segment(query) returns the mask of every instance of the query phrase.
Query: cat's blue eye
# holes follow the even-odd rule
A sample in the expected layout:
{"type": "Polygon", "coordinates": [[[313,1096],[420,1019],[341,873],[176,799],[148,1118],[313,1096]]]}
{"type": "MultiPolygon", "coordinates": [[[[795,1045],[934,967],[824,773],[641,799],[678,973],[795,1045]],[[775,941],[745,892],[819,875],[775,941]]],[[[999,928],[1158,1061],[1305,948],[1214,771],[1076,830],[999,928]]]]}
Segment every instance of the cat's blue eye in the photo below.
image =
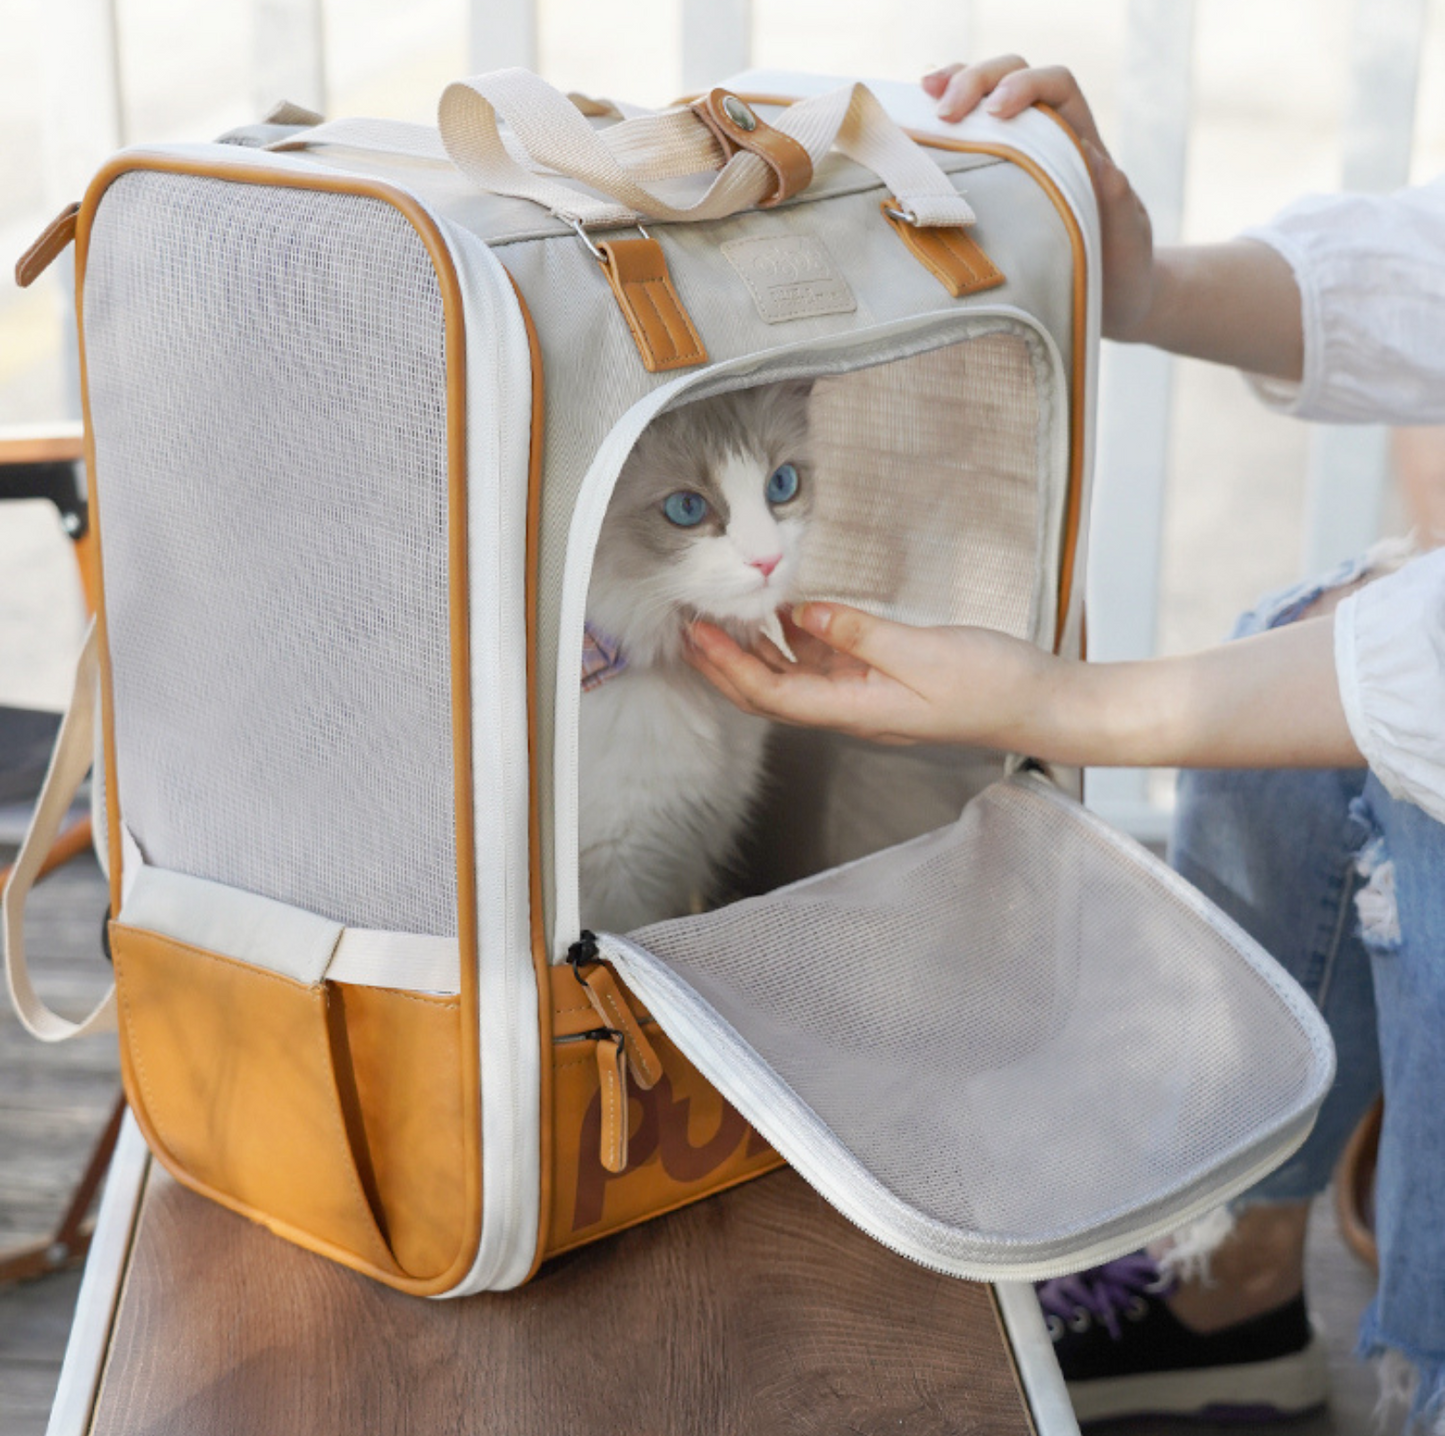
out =
{"type": "Polygon", "coordinates": [[[679,491],[668,495],[663,504],[664,513],[671,522],[680,527],[693,527],[702,522],[708,511],[708,503],[700,494],[690,491],[679,491]]]}
{"type": "Polygon", "coordinates": [[[794,465],[790,463],[784,463],[773,472],[768,481],[765,492],[768,502],[774,504],[786,503],[797,495],[800,485],[799,475],[794,465]]]}

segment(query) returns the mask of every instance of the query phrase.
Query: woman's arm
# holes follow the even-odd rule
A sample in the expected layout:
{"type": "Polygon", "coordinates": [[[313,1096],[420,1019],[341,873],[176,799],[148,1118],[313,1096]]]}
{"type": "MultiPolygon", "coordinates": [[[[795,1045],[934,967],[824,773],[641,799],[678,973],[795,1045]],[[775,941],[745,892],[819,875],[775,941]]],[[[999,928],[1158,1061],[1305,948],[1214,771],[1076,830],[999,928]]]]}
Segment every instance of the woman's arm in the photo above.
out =
{"type": "Polygon", "coordinates": [[[1364,762],[1345,718],[1335,675],[1332,618],[1313,619],[1185,657],[1116,664],[1091,664],[1053,657],[1026,643],[986,629],[960,627],[918,628],[892,623],[841,605],[811,603],[794,614],[796,667],[767,647],[764,658],[744,650],[718,628],[700,623],[693,628],[690,661],[727,696],[748,711],[789,723],[832,728],[884,743],[949,742],[1008,750],[1048,761],[1090,766],[1321,767],[1361,766],[1364,762]]]}
{"type": "Polygon", "coordinates": [[[1050,106],[1071,126],[1089,165],[1099,206],[1103,245],[1103,326],[1106,337],[1145,344],[1295,382],[1302,375],[1303,345],[1300,296],[1290,265],[1270,246],[1252,240],[1154,249],[1148,213],[1105,147],[1088,104],[1072,74],[1062,67],[1030,67],[1018,56],[1006,56],[970,66],[949,65],[924,77],[923,88],[938,101],[939,117],[954,123],[981,104],[998,119],[1012,118],[1036,102],[1050,106]]]}

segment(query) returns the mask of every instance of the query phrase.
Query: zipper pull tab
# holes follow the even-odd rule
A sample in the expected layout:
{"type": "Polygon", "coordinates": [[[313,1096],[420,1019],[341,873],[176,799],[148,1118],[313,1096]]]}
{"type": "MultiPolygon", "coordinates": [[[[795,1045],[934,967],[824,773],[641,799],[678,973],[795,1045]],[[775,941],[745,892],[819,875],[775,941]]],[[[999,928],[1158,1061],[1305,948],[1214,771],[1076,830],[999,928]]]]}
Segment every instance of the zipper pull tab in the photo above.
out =
{"type": "Polygon", "coordinates": [[[630,1118],[627,1086],[627,1067],[626,1046],[622,1033],[611,1029],[604,1029],[596,1033],[596,1053],[601,1095],[601,1126],[600,1159],[603,1168],[614,1175],[627,1168],[630,1118]]]}
{"type": "Polygon", "coordinates": [[[633,1013],[613,972],[598,960],[599,951],[595,935],[584,931],[581,940],[570,947],[568,960],[591,1005],[604,1026],[620,1033],[625,1043],[633,1077],[641,1090],[651,1090],[662,1076],[663,1068],[655,1050],[633,1013]],[[583,963],[593,964],[584,972],[583,963]]]}

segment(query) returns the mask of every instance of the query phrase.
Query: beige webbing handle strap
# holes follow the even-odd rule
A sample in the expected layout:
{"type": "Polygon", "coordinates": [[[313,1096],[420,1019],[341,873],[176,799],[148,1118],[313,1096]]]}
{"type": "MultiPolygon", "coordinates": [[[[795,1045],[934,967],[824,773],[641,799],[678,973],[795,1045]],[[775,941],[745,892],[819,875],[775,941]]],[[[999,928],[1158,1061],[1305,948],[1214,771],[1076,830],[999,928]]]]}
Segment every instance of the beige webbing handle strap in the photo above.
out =
{"type": "MultiPolygon", "coordinates": [[[[571,93],[564,98],[585,118],[615,118],[618,122],[593,131],[640,179],[670,179],[717,169],[728,155],[708,133],[691,133],[683,144],[674,140],[660,151],[630,132],[625,122],[643,116],[650,117],[653,113],[571,93]]],[[[264,146],[271,152],[296,152],[333,146],[455,167],[436,127],[411,122],[361,117],[349,117],[324,122],[264,146]]],[[[533,163],[516,136],[503,130],[498,137],[516,164],[533,169],[533,163]]]]}
{"type": "MultiPolygon", "coordinates": [[[[620,227],[635,223],[640,215],[669,220],[716,218],[748,206],[767,188],[769,170],[758,157],[740,153],[726,163],[704,195],[692,204],[678,206],[648,188],[602,139],[567,97],[528,71],[513,68],[453,83],[444,90],[437,115],[442,139],[455,166],[484,191],[536,201],[564,220],[585,226],[620,227]],[[519,144],[534,170],[520,161],[503,141],[500,126],[503,120],[519,144]],[[591,195],[536,170],[549,170],[587,185],[603,196],[591,195]]],[[[689,165],[697,149],[696,133],[702,131],[709,154],[717,154],[716,141],[689,111],[692,132],[681,136],[689,165]]],[[[653,151],[666,169],[679,131],[661,133],[653,151]]],[[[613,127],[650,122],[652,116],[613,127]]],[[[696,168],[704,172],[711,166],[699,163],[696,168]]]]}
{"type": "MultiPolygon", "coordinates": [[[[698,222],[726,217],[767,202],[779,188],[780,162],[741,147],[728,156],[720,136],[689,106],[631,118],[602,131],[595,130],[566,96],[526,70],[510,69],[453,83],[443,92],[438,114],[441,138],[455,166],[483,190],[538,202],[566,221],[594,227],[626,227],[641,217],[677,222],[698,222]],[[644,180],[705,173],[718,171],[703,193],[663,195],[644,180]],[[552,175],[583,183],[600,194],[592,196],[552,175]],[[504,120],[516,145],[504,142],[500,125],[504,120]]],[[[875,172],[916,222],[925,226],[971,224],[974,212],[931,158],[906,136],[867,87],[857,83],[790,105],[771,126],[788,144],[789,165],[797,171],[796,144],[814,168],[832,147],[875,172]]],[[[727,92],[714,92],[722,105],[727,92]]],[[[752,113],[738,100],[740,113],[752,113]]]]}
{"type": "Polygon", "coordinates": [[[52,1011],[37,995],[30,977],[24,945],[24,916],[27,897],[61,828],[72,801],[92,764],[98,670],[98,640],[93,619],[77,663],[73,694],[58,735],[51,762],[27,832],[0,903],[0,920],[3,924],[6,977],[12,1003],[24,1027],[42,1041],[54,1043],[74,1037],[114,1030],[116,1023],[115,986],[81,1022],[73,1022],[52,1011]]]}

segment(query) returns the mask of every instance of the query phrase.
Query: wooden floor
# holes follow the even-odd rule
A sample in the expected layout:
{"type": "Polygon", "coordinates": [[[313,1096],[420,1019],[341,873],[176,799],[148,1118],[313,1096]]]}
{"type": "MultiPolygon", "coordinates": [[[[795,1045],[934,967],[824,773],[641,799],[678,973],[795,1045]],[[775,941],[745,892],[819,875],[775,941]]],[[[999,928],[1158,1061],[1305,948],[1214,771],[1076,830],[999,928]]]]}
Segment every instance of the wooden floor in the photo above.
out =
{"type": "MultiPolygon", "coordinates": [[[[0,1245],[45,1232],[55,1219],[106,1116],[117,1084],[114,1043],[105,1037],[48,1049],[26,1037],[4,1004],[0,1007],[0,1245]]],[[[0,1291],[0,1436],[39,1436],[43,1432],[78,1286],[78,1274],[67,1274],[0,1291]]],[[[1321,1203],[1312,1231],[1309,1271],[1311,1310],[1327,1330],[1335,1395],[1330,1409],[1288,1427],[1295,1436],[1357,1436],[1368,1430],[1375,1391],[1373,1376],[1351,1358],[1355,1321],[1371,1290],[1367,1275],[1339,1243],[1327,1205],[1321,1203]]],[[[105,904],[103,883],[93,863],[79,861],[38,888],[31,904],[30,945],[47,996],[76,1013],[97,997],[109,980],[109,970],[98,952],[98,932],[105,904]]],[[[1134,1423],[1095,1428],[1112,1436],[1162,1436],[1179,1428],[1171,1424],[1134,1423]]],[[[1193,1427],[1196,1436],[1216,1436],[1215,1427],[1193,1427]]]]}
{"type": "MultiPolygon", "coordinates": [[[[38,1043],[24,1031],[0,993],[0,1249],[49,1233],[55,1226],[120,1089],[114,1038],[94,1036],[57,1047],[38,1043]]],[[[35,889],[28,909],[27,938],[38,987],[49,1002],[72,1016],[89,1009],[110,983],[110,969],[100,951],[99,938],[106,902],[103,880],[93,860],[84,858],[56,872],[35,889]]],[[[79,1271],[0,1289],[0,1436],[36,1436],[44,1431],[79,1285],[79,1271]]],[[[0,866],[11,860],[12,850],[0,848],[0,866]]]]}

